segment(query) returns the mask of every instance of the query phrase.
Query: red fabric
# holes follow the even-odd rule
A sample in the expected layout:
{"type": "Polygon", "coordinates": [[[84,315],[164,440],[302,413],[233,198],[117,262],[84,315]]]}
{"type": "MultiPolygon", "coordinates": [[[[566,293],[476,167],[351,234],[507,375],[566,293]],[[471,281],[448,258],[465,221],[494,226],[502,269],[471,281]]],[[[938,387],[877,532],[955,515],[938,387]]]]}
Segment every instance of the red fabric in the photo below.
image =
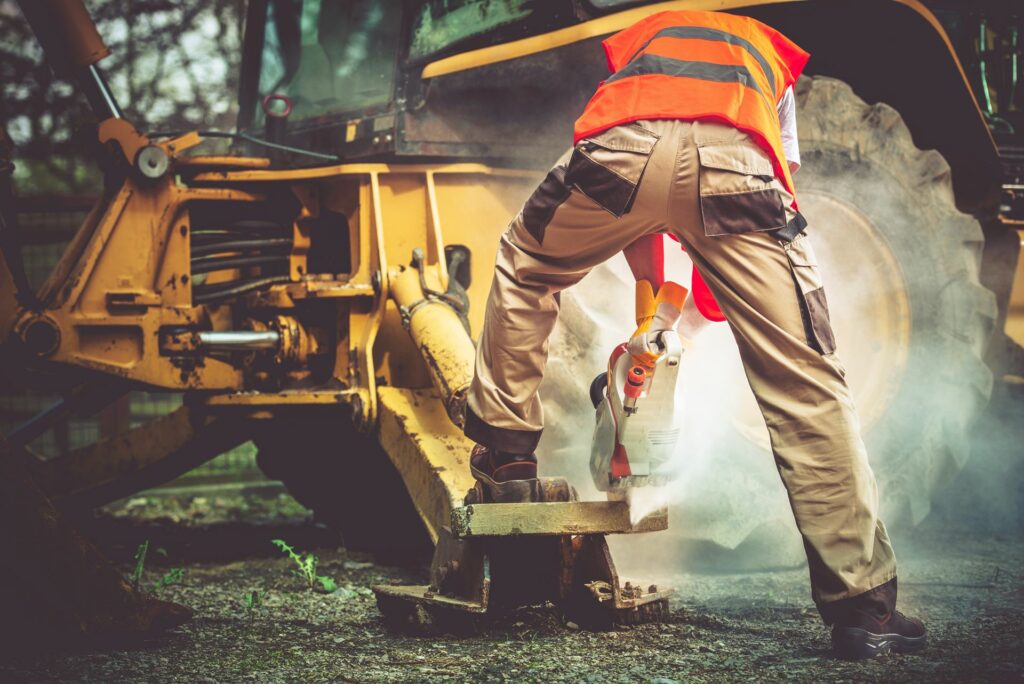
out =
{"type": "Polygon", "coordinates": [[[726,320],[713,295],[705,282],[695,267],[692,269],[691,295],[698,310],[706,319],[715,322],[721,322],[726,320]]]}
{"type": "MultiPolygon", "coordinates": [[[[717,302],[695,265],[692,269],[690,293],[699,312],[708,320],[715,322],[722,322],[726,319],[717,302]]],[[[679,239],[672,233],[666,235],[678,243],[679,239]]],[[[685,248],[680,242],[680,248],[685,252],[685,248]]]]}
{"type": "Polygon", "coordinates": [[[779,32],[751,18],[716,12],[669,11],[651,15],[603,41],[609,67],[614,73],[628,64],[639,52],[676,59],[747,67],[765,96],[775,99],[770,104],[752,88],[734,83],[724,83],[659,74],[633,76],[601,84],[575,125],[574,142],[620,124],[643,119],[714,120],[729,124],[745,132],[771,156],[777,176],[788,190],[795,195],[792,179],[783,153],[776,105],[787,88],[794,84],[810,56],[779,32]],[[676,26],[695,26],[720,30],[750,41],[769,63],[775,83],[774,91],[756,59],[741,47],[722,42],[691,38],[654,37],[660,30],[676,26]]]}

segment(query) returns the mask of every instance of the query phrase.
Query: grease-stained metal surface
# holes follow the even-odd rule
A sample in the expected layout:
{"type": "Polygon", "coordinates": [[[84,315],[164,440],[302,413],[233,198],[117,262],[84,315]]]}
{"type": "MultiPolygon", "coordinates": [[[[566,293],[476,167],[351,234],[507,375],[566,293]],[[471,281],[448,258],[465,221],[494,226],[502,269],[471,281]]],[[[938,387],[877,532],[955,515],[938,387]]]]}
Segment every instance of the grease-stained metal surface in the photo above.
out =
{"type": "MultiPolygon", "coordinates": [[[[432,390],[409,390],[382,386],[378,391],[380,406],[380,442],[399,472],[433,540],[437,540],[441,528],[450,524],[451,512],[474,485],[474,481],[469,472],[468,458],[472,444],[451,421],[439,396],[432,390]]],[[[387,509],[384,505],[378,514],[387,515],[387,509]]]]}
{"type": "Polygon", "coordinates": [[[458,314],[451,304],[437,296],[424,291],[423,284],[433,293],[443,290],[441,276],[435,269],[418,271],[412,267],[394,271],[391,277],[392,293],[404,325],[425,362],[433,386],[440,393],[449,416],[457,424],[461,424],[467,388],[472,380],[475,356],[475,347],[458,314]]]}
{"type": "MultiPolygon", "coordinates": [[[[11,312],[4,324],[49,362],[76,366],[170,390],[216,390],[236,393],[234,403],[242,403],[240,392],[270,393],[295,387],[315,392],[339,384],[358,391],[365,426],[375,419],[377,378],[392,386],[421,387],[429,376],[443,387],[452,411],[458,414],[472,361],[472,343],[434,331],[433,343],[411,342],[398,325],[398,308],[389,302],[391,272],[404,269],[414,248],[423,249],[426,278],[442,291],[448,281],[443,249],[449,244],[463,245],[476,255],[470,299],[483,302],[497,238],[535,174],[474,164],[424,165],[351,164],[299,170],[270,170],[264,159],[174,156],[199,140],[195,135],[177,147],[165,142],[174,172],[144,183],[128,175],[118,192],[97,202],[38,295],[48,304],[45,315],[25,310],[11,312]],[[308,354],[332,373],[311,372],[305,363],[257,363],[252,354],[218,354],[183,348],[175,342],[198,332],[263,329],[284,317],[294,321],[308,343],[308,354]],[[285,267],[281,274],[264,271],[271,262],[285,267]],[[216,243],[216,234],[234,231],[234,238],[216,243]],[[260,232],[272,228],[278,237],[262,241],[260,232]],[[287,242],[285,253],[271,251],[273,242],[287,242]]],[[[107,131],[129,146],[141,143],[126,131],[107,131]]],[[[480,329],[482,306],[468,311],[470,326],[480,329]]],[[[409,328],[416,338],[423,322],[409,328]]]]}

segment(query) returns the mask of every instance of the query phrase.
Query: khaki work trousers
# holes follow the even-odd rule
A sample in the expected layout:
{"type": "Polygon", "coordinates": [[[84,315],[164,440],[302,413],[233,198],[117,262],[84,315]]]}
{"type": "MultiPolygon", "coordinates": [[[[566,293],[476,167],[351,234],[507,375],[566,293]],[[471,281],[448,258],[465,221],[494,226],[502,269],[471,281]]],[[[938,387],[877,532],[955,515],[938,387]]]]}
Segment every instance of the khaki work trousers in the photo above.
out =
{"type": "Polygon", "coordinates": [[[537,392],[545,368],[549,337],[558,317],[558,292],[578,282],[593,268],[644,235],[670,230],[679,238],[720,305],[736,338],[746,374],[768,428],[774,457],[807,551],[814,599],[825,616],[825,605],[876,590],[895,577],[895,560],[885,528],[878,518],[878,496],[843,369],[835,356],[826,303],[812,249],[803,235],[789,242],[773,234],[795,218],[790,195],[774,177],[770,157],[743,132],[718,123],[657,120],[621,125],[582,141],[551,170],[501,238],[468,402],[466,434],[495,450],[530,454],[538,443],[544,419],[537,392]]]}

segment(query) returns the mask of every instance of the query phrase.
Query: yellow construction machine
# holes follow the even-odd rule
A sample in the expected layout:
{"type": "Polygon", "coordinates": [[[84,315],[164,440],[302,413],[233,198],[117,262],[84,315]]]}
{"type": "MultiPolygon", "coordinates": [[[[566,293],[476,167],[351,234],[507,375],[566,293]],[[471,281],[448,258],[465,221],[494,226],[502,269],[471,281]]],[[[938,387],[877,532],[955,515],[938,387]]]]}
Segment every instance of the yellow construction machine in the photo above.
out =
{"type": "MultiPolygon", "coordinates": [[[[802,209],[831,244],[837,271],[862,285],[866,308],[836,306],[841,337],[854,343],[845,353],[868,430],[905,435],[897,470],[911,517],[923,516],[914,489],[931,487],[963,461],[966,427],[991,390],[993,375],[982,359],[1001,307],[981,281],[984,235],[977,216],[996,215],[1002,176],[996,146],[946,34],[931,11],[915,0],[684,0],[656,3],[605,0],[372,2],[365,0],[249,0],[236,131],[142,132],[123,117],[98,65],[108,51],[79,0],[20,2],[56,71],[78,82],[96,114],[106,189],[41,290],[29,293],[10,249],[0,263],[0,338],[5,362],[58,372],[75,381],[65,400],[9,436],[24,446],[69,414],[98,407],[133,389],[184,393],[183,407],[151,422],[33,466],[45,491],[69,504],[94,506],[165,481],[242,442],[255,440],[263,468],[345,533],[346,542],[400,545],[423,531],[435,547],[430,586],[378,588],[381,610],[395,625],[551,600],[589,622],[643,619],[665,610],[667,591],[620,583],[603,535],[665,529],[664,509],[635,522],[623,501],[579,501],[568,481],[548,478],[544,504],[467,504],[469,443],[459,428],[498,237],[538,179],[571,140],[571,123],[606,69],[599,40],[650,13],[667,9],[711,9],[749,14],[782,30],[814,54],[813,74],[797,86],[804,168],[799,177],[802,209]],[[231,155],[202,154],[205,142],[227,136],[234,143],[231,155]]],[[[992,278],[1005,309],[1018,247],[1015,232],[989,221],[992,278]]],[[[587,406],[586,386],[554,372],[548,381],[587,406]]],[[[592,319],[568,323],[583,362],[592,319]]],[[[549,429],[579,441],[579,430],[568,420],[549,429]]]]}

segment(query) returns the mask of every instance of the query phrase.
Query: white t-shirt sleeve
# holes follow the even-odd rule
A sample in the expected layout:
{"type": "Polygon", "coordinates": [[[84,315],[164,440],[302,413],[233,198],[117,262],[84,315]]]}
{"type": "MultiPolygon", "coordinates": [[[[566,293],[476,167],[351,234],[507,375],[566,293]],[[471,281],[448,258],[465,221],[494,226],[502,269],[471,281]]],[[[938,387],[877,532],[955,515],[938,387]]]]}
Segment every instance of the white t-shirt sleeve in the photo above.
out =
{"type": "Polygon", "coordinates": [[[781,137],[783,149],[791,173],[795,173],[800,166],[800,155],[798,143],[795,101],[792,85],[785,91],[777,106],[781,130],[781,137]]]}

